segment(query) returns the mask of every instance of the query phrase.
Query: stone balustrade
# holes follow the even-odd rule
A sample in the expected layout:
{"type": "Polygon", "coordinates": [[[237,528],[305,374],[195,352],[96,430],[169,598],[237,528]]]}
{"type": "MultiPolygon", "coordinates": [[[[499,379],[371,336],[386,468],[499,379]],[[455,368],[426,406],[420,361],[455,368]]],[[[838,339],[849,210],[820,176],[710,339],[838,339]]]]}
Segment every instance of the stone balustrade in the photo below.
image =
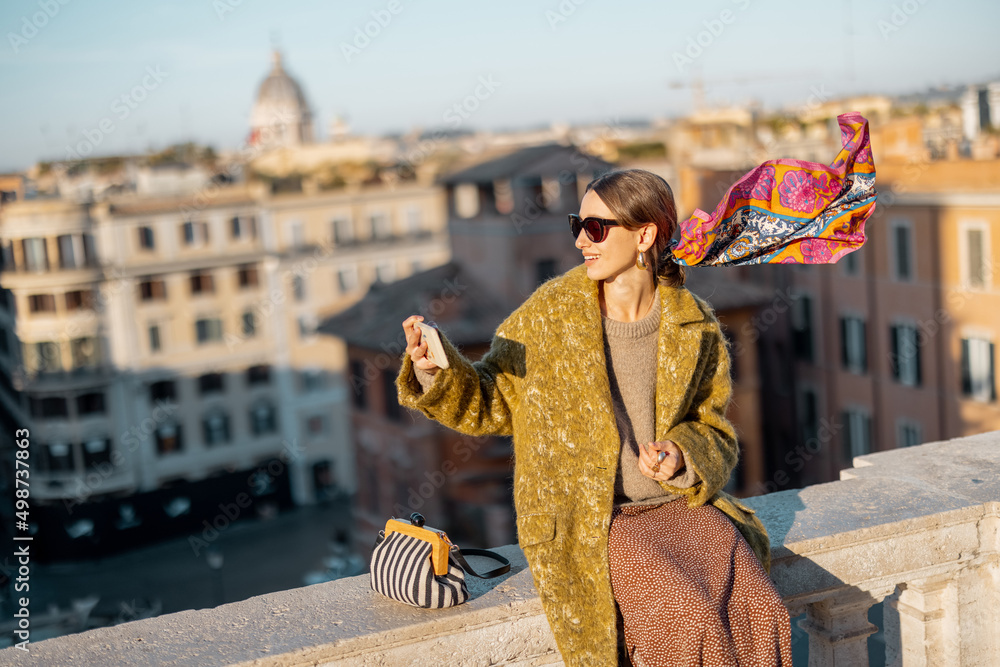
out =
{"type": "MultiPolygon", "coordinates": [[[[868,638],[876,629],[868,620],[870,606],[882,600],[886,665],[993,666],[1000,662],[1000,431],[981,435],[858,457],[853,468],[842,471],[840,481],[749,499],[772,535],[773,577],[793,617],[805,614],[800,626],[809,634],[809,665],[851,666],[868,664],[868,638]]],[[[514,564],[509,575],[489,581],[470,580],[474,600],[447,610],[419,610],[385,599],[370,591],[367,575],[265,595],[211,609],[192,610],[29,644],[30,654],[11,647],[0,652],[0,663],[16,665],[438,665],[541,665],[561,663],[520,549],[513,545],[499,548],[514,564]]]]}

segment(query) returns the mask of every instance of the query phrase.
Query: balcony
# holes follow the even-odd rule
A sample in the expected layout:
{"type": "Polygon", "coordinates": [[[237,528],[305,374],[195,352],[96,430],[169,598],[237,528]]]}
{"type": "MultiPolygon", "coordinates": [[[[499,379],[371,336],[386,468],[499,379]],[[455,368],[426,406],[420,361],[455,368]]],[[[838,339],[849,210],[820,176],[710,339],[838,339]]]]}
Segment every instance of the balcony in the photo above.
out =
{"type": "MultiPolygon", "coordinates": [[[[793,617],[805,614],[799,625],[809,636],[809,665],[868,665],[868,637],[876,631],[868,619],[870,606],[882,601],[886,665],[1000,665],[1000,431],[859,457],[839,481],[750,499],[769,530],[773,544],[773,577],[793,617]]],[[[187,611],[29,644],[30,654],[10,647],[0,652],[0,662],[7,664],[174,664],[307,665],[346,664],[412,665],[539,665],[561,663],[521,552],[513,545],[499,548],[512,562],[511,574],[492,581],[471,580],[472,601],[448,610],[420,610],[384,599],[370,590],[367,575],[270,594],[215,608],[187,611]]]]}

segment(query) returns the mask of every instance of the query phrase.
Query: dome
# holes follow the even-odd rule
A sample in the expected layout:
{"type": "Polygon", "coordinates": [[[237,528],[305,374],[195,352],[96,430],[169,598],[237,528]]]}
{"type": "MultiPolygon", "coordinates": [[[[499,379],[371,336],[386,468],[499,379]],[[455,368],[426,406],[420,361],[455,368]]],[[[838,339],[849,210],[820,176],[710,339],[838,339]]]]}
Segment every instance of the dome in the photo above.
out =
{"type": "Polygon", "coordinates": [[[261,84],[251,114],[251,133],[250,142],[256,145],[281,146],[294,145],[312,142],[312,115],[301,87],[283,68],[281,54],[275,50],[273,57],[273,66],[271,71],[261,84]]]}

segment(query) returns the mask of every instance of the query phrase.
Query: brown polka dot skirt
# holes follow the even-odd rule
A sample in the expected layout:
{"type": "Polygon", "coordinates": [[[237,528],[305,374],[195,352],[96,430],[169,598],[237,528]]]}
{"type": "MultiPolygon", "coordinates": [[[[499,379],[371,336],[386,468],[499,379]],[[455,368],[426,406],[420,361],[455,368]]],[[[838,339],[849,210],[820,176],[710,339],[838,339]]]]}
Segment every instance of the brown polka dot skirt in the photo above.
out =
{"type": "Polygon", "coordinates": [[[610,529],[609,550],[612,586],[624,626],[625,650],[636,667],[682,667],[699,665],[725,667],[792,667],[789,616],[769,577],[739,531],[722,512],[708,505],[690,509],[683,498],[657,506],[615,508],[610,529]]]}

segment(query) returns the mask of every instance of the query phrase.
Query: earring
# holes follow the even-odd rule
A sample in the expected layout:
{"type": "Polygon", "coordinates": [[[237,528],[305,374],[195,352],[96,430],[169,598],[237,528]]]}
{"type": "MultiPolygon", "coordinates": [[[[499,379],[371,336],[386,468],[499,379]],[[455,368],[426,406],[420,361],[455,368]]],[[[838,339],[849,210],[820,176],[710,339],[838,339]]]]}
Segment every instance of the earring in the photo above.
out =
{"type": "Polygon", "coordinates": [[[640,250],[636,260],[636,264],[637,268],[643,271],[647,270],[647,264],[644,256],[644,252],[640,250]]]}

